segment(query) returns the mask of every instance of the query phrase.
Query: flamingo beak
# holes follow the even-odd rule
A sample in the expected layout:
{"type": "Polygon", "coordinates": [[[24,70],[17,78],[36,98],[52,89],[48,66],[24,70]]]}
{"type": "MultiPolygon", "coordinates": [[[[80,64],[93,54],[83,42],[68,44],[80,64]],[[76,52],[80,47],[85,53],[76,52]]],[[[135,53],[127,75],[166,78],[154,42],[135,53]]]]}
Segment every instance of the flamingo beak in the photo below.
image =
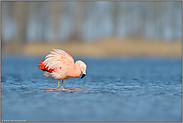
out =
{"type": "Polygon", "coordinates": [[[86,74],[82,74],[81,79],[84,78],[86,74]]]}

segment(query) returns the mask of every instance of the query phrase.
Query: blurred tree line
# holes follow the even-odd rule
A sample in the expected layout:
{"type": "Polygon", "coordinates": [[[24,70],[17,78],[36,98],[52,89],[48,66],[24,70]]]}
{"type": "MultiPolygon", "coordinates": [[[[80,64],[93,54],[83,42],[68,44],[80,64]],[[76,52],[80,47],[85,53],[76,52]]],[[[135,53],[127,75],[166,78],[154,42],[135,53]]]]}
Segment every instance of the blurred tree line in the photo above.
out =
{"type": "Polygon", "coordinates": [[[181,39],[181,2],[138,2],[113,2],[107,1],[85,2],[29,2],[10,2],[2,1],[2,42],[18,42],[22,44],[28,41],[42,41],[46,42],[59,41],[74,41],[72,40],[80,41],[84,41],[93,40],[106,37],[114,37],[123,38],[128,37],[152,39],[179,40],[181,39]]]}

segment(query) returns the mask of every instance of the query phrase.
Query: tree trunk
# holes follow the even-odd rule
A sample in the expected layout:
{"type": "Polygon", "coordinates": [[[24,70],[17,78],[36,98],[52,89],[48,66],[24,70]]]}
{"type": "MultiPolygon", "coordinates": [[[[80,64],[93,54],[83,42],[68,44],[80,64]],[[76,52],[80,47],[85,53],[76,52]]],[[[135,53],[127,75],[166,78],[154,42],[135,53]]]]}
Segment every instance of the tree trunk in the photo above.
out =
{"type": "Polygon", "coordinates": [[[117,36],[118,30],[118,24],[119,10],[119,4],[118,6],[119,2],[113,2],[112,9],[112,13],[113,17],[112,15],[113,23],[113,27],[112,36],[115,37],[117,36]]]}
{"type": "Polygon", "coordinates": [[[17,48],[17,52],[19,49],[19,52],[26,41],[26,32],[27,28],[28,14],[28,7],[29,3],[27,2],[14,2],[15,7],[14,8],[14,16],[16,24],[16,32],[14,38],[15,43],[16,41],[17,48]]]}
{"type": "Polygon", "coordinates": [[[52,37],[53,41],[58,41],[59,39],[59,31],[60,17],[60,4],[61,6],[60,2],[50,2],[50,8],[51,12],[50,15],[51,23],[51,27],[53,31],[53,39],[52,37]]]}
{"type": "Polygon", "coordinates": [[[73,24],[72,26],[70,35],[68,39],[70,41],[82,41],[82,26],[83,14],[84,10],[83,12],[84,7],[83,6],[83,2],[76,2],[74,7],[73,14],[74,14],[72,20],[73,21],[72,24],[73,24]]]}

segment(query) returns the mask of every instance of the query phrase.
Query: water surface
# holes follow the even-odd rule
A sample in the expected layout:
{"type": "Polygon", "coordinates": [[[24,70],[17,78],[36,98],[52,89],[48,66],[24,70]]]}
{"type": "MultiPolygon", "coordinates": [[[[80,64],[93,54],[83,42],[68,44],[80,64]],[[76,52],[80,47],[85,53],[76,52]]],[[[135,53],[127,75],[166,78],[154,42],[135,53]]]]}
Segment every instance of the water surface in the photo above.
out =
{"type": "Polygon", "coordinates": [[[142,58],[144,57],[135,58],[81,58],[87,65],[87,74],[84,79],[76,78],[71,78],[64,81],[64,87],[74,88],[82,88],[82,89],[71,91],[64,90],[58,91],[54,90],[50,91],[40,89],[42,88],[49,88],[57,86],[57,80],[51,77],[45,77],[37,67],[38,62],[42,60],[43,57],[13,57],[6,56],[2,57],[1,80],[1,121],[9,120],[38,121],[47,121],[51,122],[56,121],[125,121],[147,121],[162,121],[166,122],[171,121],[182,121],[182,111],[181,113],[182,105],[182,96],[181,59],[175,58],[142,58]]]}

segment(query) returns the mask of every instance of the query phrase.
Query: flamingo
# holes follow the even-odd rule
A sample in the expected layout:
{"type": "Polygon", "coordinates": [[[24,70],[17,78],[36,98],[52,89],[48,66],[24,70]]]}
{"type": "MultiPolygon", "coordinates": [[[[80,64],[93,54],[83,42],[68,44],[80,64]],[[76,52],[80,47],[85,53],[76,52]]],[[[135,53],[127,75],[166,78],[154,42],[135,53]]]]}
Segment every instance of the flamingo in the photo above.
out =
{"type": "Polygon", "coordinates": [[[38,67],[41,71],[42,69],[43,74],[47,77],[51,76],[58,80],[58,86],[60,89],[60,81],[62,78],[62,82],[61,87],[63,87],[63,80],[72,77],[76,78],[80,76],[82,71],[82,73],[81,80],[86,74],[86,65],[83,61],[79,60],[74,63],[74,60],[72,56],[68,53],[62,50],[57,49],[53,49],[50,54],[48,54],[42,62],[39,62],[38,67]]]}

